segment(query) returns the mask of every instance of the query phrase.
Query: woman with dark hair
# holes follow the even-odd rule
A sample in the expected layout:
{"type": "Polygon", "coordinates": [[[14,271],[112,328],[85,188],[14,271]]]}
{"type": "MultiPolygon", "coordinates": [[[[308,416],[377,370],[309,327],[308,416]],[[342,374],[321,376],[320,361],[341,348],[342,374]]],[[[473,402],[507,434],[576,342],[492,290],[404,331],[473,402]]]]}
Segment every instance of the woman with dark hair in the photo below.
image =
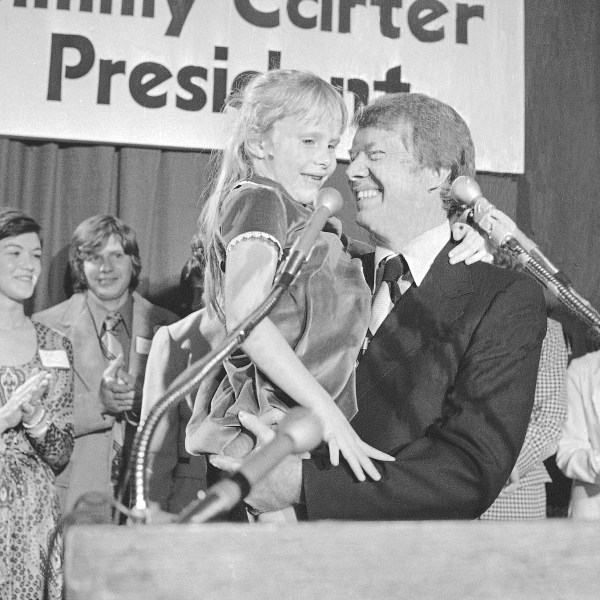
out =
{"type": "Polygon", "coordinates": [[[57,532],[59,505],[54,476],[65,467],[70,457],[74,441],[72,420],[73,398],[72,351],[69,339],[42,324],[32,322],[24,313],[24,302],[32,296],[41,268],[41,245],[38,224],[22,212],[14,209],[2,209],[0,214],[0,600],[42,599],[46,586],[49,598],[61,598],[62,588],[61,539],[57,532]]]}

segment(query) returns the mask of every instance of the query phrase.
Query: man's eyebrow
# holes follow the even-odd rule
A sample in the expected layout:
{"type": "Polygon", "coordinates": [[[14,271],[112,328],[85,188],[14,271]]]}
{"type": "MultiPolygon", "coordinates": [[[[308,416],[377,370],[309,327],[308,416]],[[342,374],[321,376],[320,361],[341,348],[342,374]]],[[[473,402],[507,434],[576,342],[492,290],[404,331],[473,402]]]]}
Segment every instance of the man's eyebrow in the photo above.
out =
{"type": "Polygon", "coordinates": [[[350,152],[354,152],[356,153],[360,151],[367,152],[377,145],[377,142],[375,142],[371,141],[366,144],[362,144],[357,148],[353,146],[352,145],[350,152]]]}

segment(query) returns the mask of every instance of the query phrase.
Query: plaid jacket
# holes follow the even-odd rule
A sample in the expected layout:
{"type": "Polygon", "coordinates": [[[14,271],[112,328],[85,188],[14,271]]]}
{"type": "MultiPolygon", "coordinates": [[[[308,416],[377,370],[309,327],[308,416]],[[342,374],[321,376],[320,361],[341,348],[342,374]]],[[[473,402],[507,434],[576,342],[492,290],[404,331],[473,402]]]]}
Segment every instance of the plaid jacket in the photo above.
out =
{"type": "Polygon", "coordinates": [[[542,519],[546,517],[546,496],[545,483],[552,481],[542,462],[555,453],[563,424],[567,416],[565,383],[567,362],[567,349],[564,339],[562,327],[557,321],[548,319],[547,332],[543,343],[537,380],[534,404],[524,443],[516,464],[519,475],[519,482],[516,490],[505,496],[501,494],[488,510],[482,515],[480,519],[511,520],[542,519]]]}

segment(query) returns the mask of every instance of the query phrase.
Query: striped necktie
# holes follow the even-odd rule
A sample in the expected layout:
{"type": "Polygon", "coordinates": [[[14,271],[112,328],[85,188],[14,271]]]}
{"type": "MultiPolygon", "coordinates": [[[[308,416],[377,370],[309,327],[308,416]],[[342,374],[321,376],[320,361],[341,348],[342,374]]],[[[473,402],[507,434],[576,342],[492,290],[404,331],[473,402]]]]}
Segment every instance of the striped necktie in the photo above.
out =
{"type": "Polygon", "coordinates": [[[102,345],[104,354],[108,360],[114,360],[119,354],[123,354],[123,348],[118,336],[117,329],[118,325],[123,321],[121,314],[116,311],[107,313],[103,323],[101,338],[102,345]]]}
{"type": "MultiPolygon", "coordinates": [[[[123,348],[117,333],[117,327],[123,320],[121,314],[116,311],[107,313],[103,323],[101,339],[103,352],[106,358],[110,361],[115,360],[118,356],[123,354],[123,348]]],[[[114,421],[112,430],[111,465],[111,483],[116,496],[123,466],[123,449],[125,434],[125,420],[119,418],[114,421]]]]}
{"type": "MultiPolygon", "coordinates": [[[[386,258],[383,267],[383,273],[379,287],[373,299],[369,329],[373,336],[381,324],[385,319],[396,302],[400,299],[401,295],[398,280],[409,271],[407,263],[402,255],[398,255],[386,258]]],[[[381,262],[378,270],[382,269],[381,262]]]]}

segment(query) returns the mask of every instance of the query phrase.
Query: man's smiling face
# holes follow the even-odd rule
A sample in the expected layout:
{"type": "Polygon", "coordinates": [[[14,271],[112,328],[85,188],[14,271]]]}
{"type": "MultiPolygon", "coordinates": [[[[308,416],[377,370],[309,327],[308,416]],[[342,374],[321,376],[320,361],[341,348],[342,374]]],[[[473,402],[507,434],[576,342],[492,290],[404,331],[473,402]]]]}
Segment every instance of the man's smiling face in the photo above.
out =
{"type": "Polygon", "coordinates": [[[83,261],[83,267],[89,291],[104,305],[110,310],[115,310],[125,301],[129,293],[129,288],[133,275],[133,265],[131,256],[126,254],[120,239],[117,235],[111,234],[101,248],[93,255],[83,261]]]}
{"type": "Polygon", "coordinates": [[[346,172],[357,201],[357,223],[372,233],[379,245],[395,250],[400,245],[444,221],[445,216],[437,190],[439,173],[419,165],[410,146],[411,126],[400,122],[395,129],[389,130],[373,127],[360,128],[354,138],[351,151],[351,161],[346,172]]]}

